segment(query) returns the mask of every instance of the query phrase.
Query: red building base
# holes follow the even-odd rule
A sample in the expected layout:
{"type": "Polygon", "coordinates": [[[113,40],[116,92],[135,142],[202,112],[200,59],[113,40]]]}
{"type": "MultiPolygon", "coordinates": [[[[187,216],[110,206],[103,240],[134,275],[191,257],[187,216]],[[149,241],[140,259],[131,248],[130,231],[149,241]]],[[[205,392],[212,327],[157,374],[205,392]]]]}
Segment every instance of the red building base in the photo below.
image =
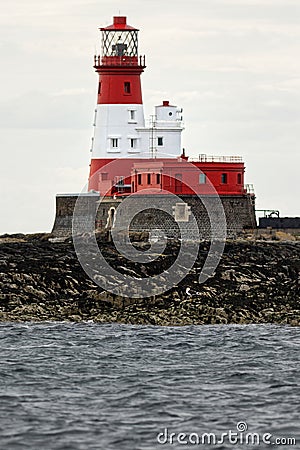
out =
{"type": "Polygon", "coordinates": [[[189,195],[194,194],[211,194],[213,190],[219,195],[239,196],[246,193],[244,185],[244,164],[241,158],[236,156],[230,157],[209,157],[201,154],[198,160],[189,159],[183,155],[179,158],[165,159],[136,159],[132,158],[118,159],[92,159],[90,169],[89,190],[97,191],[102,196],[122,196],[153,189],[157,192],[161,190],[167,191],[173,194],[189,195]]]}

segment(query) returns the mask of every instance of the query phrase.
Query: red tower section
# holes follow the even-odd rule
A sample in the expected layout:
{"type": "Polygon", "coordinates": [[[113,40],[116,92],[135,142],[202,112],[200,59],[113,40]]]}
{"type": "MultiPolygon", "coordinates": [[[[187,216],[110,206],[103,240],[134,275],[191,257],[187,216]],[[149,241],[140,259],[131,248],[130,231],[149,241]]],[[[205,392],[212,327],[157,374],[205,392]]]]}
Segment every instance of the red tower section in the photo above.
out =
{"type": "Polygon", "coordinates": [[[114,17],[114,24],[100,29],[102,33],[102,57],[95,55],[95,66],[96,71],[99,75],[98,104],[142,104],[142,93],[140,76],[145,67],[145,57],[138,56],[138,29],[130,26],[126,23],[126,16],[114,17]]]}

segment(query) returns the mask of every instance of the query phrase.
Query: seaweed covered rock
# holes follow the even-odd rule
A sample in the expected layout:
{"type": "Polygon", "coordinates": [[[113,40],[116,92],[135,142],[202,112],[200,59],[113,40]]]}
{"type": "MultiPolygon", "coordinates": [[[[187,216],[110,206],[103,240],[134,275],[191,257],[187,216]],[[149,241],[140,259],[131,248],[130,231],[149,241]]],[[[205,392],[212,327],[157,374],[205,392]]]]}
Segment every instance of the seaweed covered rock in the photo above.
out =
{"type": "MultiPolygon", "coordinates": [[[[208,251],[209,245],[205,243],[200,244],[198,258],[187,276],[176,286],[164,294],[143,299],[134,299],[124,298],[103,290],[88,277],[79,264],[71,241],[51,242],[48,235],[37,234],[32,236],[18,235],[11,236],[5,235],[0,238],[0,321],[86,321],[91,320],[101,323],[113,322],[162,325],[275,323],[280,324],[300,325],[299,279],[300,257],[300,242],[263,242],[233,241],[227,243],[221,260],[214,275],[203,284],[199,284],[199,275],[208,251]]],[[[173,242],[168,244],[164,253],[155,264],[146,265],[128,261],[120,255],[111,243],[100,240],[101,251],[110,264],[122,273],[129,273],[137,278],[147,277],[168,269],[178,254],[179,243],[173,242]]],[[[139,242],[140,249],[148,247],[143,237],[139,242]]]]}

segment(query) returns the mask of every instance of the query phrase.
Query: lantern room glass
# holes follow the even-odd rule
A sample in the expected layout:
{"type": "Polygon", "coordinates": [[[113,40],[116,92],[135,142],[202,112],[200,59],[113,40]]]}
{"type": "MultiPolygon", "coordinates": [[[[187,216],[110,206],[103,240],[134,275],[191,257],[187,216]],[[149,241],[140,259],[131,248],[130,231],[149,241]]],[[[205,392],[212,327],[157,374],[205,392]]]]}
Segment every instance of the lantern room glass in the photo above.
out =
{"type": "Polygon", "coordinates": [[[138,30],[123,31],[117,30],[102,30],[102,57],[123,57],[121,56],[138,57],[138,30]]]}

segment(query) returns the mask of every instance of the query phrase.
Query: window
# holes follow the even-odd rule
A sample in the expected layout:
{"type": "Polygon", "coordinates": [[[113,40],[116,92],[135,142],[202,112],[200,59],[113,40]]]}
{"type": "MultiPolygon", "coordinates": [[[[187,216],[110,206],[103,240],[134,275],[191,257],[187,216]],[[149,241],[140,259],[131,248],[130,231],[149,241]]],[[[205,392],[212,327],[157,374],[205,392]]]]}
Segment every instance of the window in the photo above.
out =
{"type": "Polygon", "coordinates": [[[178,173],[176,174],[175,175],[175,193],[183,192],[182,191],[182,174],[178,173]]]}
{"type": "Polygon", "coordinates": [[[101,95],[101,82],[99,82],[98,91],[98,95],[101,95]]]}
{"type": "Polygon", "coordinates": [[[199,184],[206,184],[206,175],[204,173],[200,173],[199,178],[199,184]]]}
{"type": "Polygon", "coordinates": [[[136,147],[136,139],[135,138],[131,138],[130,141],[130,147],[131,149],[135,149],[136,147]]]}
{"type": "Polygon", "coordinates": [[[129,110],[129,120],[132,121],[136,121],[136,111],[134,110],[129,110]]]}
{"type": "Polygon", "coordinates": [[[124,92],[125,94],[129,94],[131,93],[131,89],[130,82],[124,82],[124,92]]]}
{"type": "Polygon", "coordinates": [[[108,173],[102,173],[101,176],[101,180],[103,181],[107,181],[108,179],[108,173]]]}
{"type": "Polygon", "coordinates": [[[138,185],[141,185],[142,183],[142,178],[141,174],[138,174],[138,185]]]}
{"type": "Polygon", "coordinates": [[[242,176],[239,172],[239,174],[237,174],[237,184],[242,184],[242,176]]]}
{"type": "Polygon", "coordinates": [[[163,146],[163,137],[158,137],[158,146],[163,146]]]}
{"type": "Polygon", "coordinates": [[[112,138],[111,140],[111,144],[112,148],[118,148],[118,138],[112,138]]]}
{"type": "Polygon", "coordinates": [[[149,172],[147,175],[147,184],[151,184],[151,175],[149,172]]]}
{"type": "Polygon", "coordinates": [[[221,176],[221,183],[223,184],[227,184],[227,173],[222,173],[221,176]]]}
{"type": "Polygon", "coordinates": [[[161,175],[160,174],[156,174],[156,184],[160,184],[161,182],[161,175]]]}

